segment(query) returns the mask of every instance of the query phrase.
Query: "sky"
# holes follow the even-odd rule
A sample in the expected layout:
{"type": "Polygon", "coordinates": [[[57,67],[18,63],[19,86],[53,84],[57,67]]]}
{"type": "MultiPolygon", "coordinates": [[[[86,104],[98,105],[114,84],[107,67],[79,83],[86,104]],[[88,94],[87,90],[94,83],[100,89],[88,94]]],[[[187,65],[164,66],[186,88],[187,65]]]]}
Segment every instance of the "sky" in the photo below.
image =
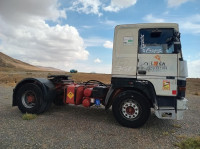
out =
{"type": "Polygon", "coordinates": [[[34,65],[38,65],[48,67],[53,67],[67,71],[71,69],[76,69],[81,72],[111,73],[112,61],[112,53],[114,30],[114,26],[121,24],[154,23],[178,23],[181,34],[182,49],[184,58],[188,61],[188,65],[189,77],[200,78],[200,49],[198,45],[200,44],[200,0],[113,0],[0,0],[0,51],[12,57],[34,65]]]}

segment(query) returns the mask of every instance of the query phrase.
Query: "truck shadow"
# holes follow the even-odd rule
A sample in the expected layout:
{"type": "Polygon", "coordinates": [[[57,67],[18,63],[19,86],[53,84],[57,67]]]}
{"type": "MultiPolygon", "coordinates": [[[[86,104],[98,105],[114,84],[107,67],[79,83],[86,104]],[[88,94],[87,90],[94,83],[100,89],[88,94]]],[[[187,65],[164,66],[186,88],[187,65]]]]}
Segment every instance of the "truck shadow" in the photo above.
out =
{"type": "MultiPolygon", "coordinates": [[[[112,108],[111,108],[107,111],[105,111],[104,107],[98,107],[100,108],[94,107],[87,108],[80,106],[69,105],[61,106],[57,106],[53,105],[46,113],[45,115],[50,115],[60,117],[64,120],[69,121],[69,119],[72,119],[78,122],[83,121],[88,121],[91,123],[103,123],[107,125],[111,125],[119,127],[123,127],[116,121],[112,113],[112,108]]],[[[148,120],[145,125],[139,128],[140,129],[150,129],[154,130],[154,129],[158,130],[167,131],[173,129],[174,129],[174,125],[177,123],[176,120],[168,120],[158,119],[155,115],[153,111],[151,111],[151,114],[148,120]]]]}

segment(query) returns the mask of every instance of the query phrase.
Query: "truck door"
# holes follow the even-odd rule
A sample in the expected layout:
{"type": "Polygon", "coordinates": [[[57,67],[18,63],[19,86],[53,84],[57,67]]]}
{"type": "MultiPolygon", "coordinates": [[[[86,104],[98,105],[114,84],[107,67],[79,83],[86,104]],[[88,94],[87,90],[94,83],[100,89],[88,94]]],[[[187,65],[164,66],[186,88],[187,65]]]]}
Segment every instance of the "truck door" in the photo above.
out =
{"type": "Polygon", "coordinates": [[[154,86],[157,95],[164,96],[176,96],[177,84],[177,68],[178,64],[177,63],[177,59],[178,55],[174,51],[174,46],[172,40],[173,42],[174,29],[169,28],[165,29],[163,28],[159,28],[157,29],[140,29],[139,32],[138,56],[137,78],[139,80],[149,80],[154,86]]]}

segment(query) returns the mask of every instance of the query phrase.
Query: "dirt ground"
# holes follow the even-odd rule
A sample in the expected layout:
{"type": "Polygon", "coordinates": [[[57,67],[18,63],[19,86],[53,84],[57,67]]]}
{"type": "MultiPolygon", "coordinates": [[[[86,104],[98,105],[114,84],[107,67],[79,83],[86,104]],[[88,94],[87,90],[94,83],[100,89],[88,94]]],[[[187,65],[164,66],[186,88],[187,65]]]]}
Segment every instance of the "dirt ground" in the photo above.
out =
{"type": "MultiPolygon", "coordinates": [[[[36,119],[28,121],[22,119],[22,114],[17,107],[12,107],[12,91],[15,84],[17,82],[23,78],[28,77],[44,77],[54,73],[48,72],[43,73],[39,72],[14,72],[8,73],[0,72],[0,144],[0,148],[73,148],[116,148],[114,149],[123,148],[130,149],[134,148],[143,149],[167,149],[176,148],[175,144],[183,139],[187,137],[200,136],[200,96],[198,96],[200,84],[200,79],[189,79],[187,85],[188,86],[187,95],[189,109],[185,113],[184,120],[176,121],[178,120],[163,120],[159,119],[154,115],[153,111],[148,121],[143,127],[136,129],[127,128],[123,127],[116,122],[112,114],[112,111],[105,112],[104,107],[98,108],[94,107],[88,108],[84,108],[80,106],[76,106],[68,105],[60,107],[54,105],[46,112],[40,115],[38,115],[36,119]]],[[[72,74],[72,78],[78,81],[86,81],[90,79],[96,79],[108,84],[110,81],[110,75],[89,74],[72,74]]]]}
{"type": "Polygon", "coordinates": [[[47,78],[47,76],[54,75],[67,75],[71,76],[71,79],[75,80],[77,82],[84,82],[90,80],[97,80],[101,81],[106,84],[109,84],[111,79],[111,75],[109,74],[104,74],[86,73],[76,73],[58,72],[49,72],[31,71],[0,71],[0,83],[9,85],[10,86],[14,86],[20,81],[25,78],[30,78],[34,77],[39,78],[47,78]]]}

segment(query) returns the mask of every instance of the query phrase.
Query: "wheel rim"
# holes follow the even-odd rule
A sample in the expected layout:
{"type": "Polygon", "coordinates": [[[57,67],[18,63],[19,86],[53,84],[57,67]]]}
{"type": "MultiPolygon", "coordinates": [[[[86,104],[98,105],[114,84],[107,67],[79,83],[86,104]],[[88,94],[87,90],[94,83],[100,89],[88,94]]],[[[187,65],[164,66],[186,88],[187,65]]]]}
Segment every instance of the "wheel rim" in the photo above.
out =
{"type": "Polygon", "coordinates": [[[129,120],[132,120],[137,118],[140,113],[140,109],[138,103],[135,101],[131,99],[124,101],[121,106],[121,112],[124,117],[129,120]]]}
{"type": "Polygon", "coordinates": [[[32,91],[26,91],[22,96],[22,100],[21,98],[22,102],[22,105],[23,103],[24,107],[28,108],[32,108],[36,105],[36,101],[37,99],[35,93],[32,91]]]}

